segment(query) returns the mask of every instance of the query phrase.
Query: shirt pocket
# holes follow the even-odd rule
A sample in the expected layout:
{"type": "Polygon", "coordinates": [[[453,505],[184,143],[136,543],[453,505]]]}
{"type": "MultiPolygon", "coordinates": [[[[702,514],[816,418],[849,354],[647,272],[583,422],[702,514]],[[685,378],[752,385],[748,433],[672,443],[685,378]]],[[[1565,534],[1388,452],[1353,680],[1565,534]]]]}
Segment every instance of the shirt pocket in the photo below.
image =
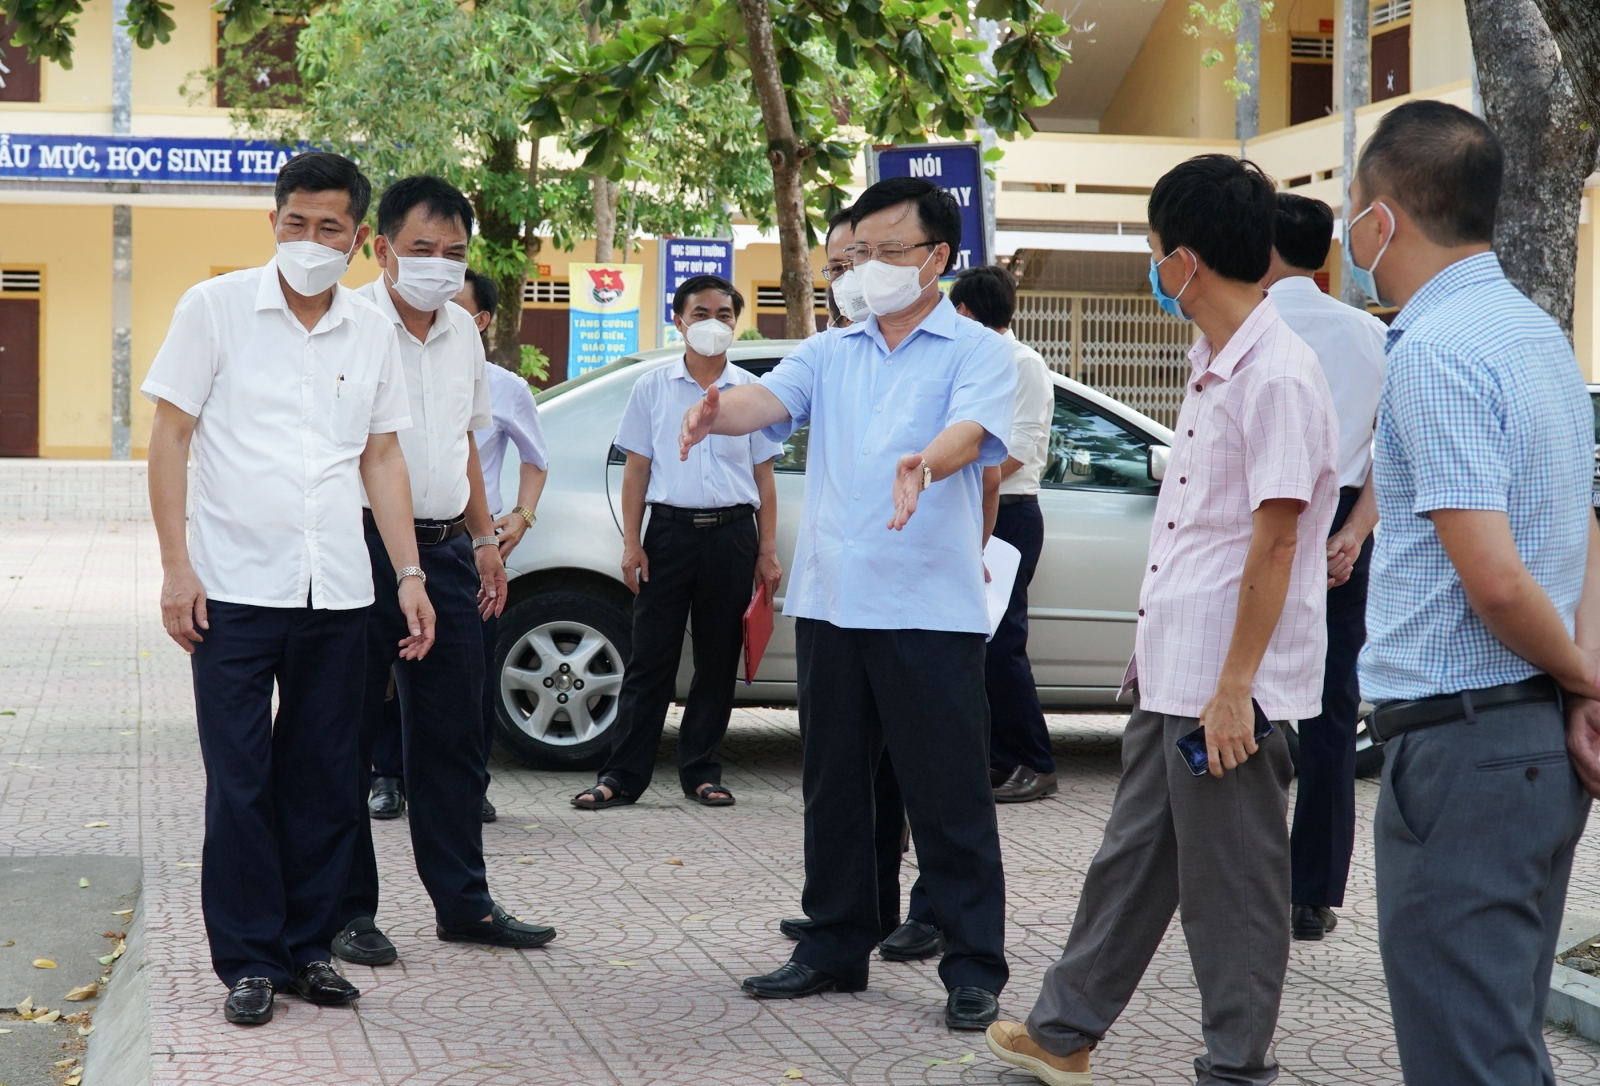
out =
{"type": "Polygon", "coordinates": [[[888,438],[891,448],[903,452],[921,452],[945,428],[953,382],[949,379],[916,380],[904,385],[892,395],[897,399],[903,399],[904,405],[895,412],[897,416],[888,438]]]}
{"type": "Polygon", "coordinates": [[[370,429],[377,385],[376,381],[350,380],[341,380],[334,400],[332,435],[336,442],[364,445],[370,429]]]}

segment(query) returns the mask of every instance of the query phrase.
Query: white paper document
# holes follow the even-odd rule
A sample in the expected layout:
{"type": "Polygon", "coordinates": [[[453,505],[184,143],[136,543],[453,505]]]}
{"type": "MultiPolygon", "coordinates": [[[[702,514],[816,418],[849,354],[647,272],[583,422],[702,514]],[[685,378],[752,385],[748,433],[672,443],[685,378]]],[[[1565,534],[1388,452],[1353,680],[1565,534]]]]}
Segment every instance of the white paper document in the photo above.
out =
{"type": "Polygon", "coordinates": [[[1015,579],[1020,566],[1021,554],[1017,548],[996,536],[991,536],[983,552],[984,564],[990,578],[986,585],[986,598],[990,630],[987,640],[992,639],[1008,607],[1015,579]]]}

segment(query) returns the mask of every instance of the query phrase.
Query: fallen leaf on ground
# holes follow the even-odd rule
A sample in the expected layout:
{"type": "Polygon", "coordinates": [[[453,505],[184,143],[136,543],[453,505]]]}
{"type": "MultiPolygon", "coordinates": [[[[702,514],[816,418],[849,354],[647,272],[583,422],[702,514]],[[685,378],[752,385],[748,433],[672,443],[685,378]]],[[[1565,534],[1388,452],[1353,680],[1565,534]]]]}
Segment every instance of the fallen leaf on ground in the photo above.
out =
{"type": "Polygon", "coordinates": [[[61,1012],[58,1010],[52,1010],[37,1016],[33,1020],[34,1024],[51,1024],[61,1017],[61,1012]]]}
{"type": "Polygon", "coordinates": [[[138,735],[137,731],[120,731],[119,735],[126,737],[130,737],[138,735]]]}
{"type": "Polygon", "coordinates": [[[84,824],[84,828],[105,828],[111,824],[106,821],[93,821],[84,824]]]}
{"type": "Polygon", "coordinates": [[[90,888],[90,879],[81,876],[78,882],[79,888],[90,888]]]}
{"type": "Polygon", "coordinates": [[[666,862],[667,865],[672,866],[684,866],[683,861],[676,857],[671,857],[666,862]]]}
{"type": "Polygon", "coordinates": [[[607,964],[615,966],[632,967],[636,967],[639,963],[634,961],[620,960],[608,960],[607,964]]]}
{"type": "Polygon", "coordinates": [[[0,715],[9,716],[16,716],[17,712],[14,710],[7,710],[5,711],[0,711],[0,715]]]}
{"type": "Polygon", "coordinates": [[[16,1004],[15,1010],[18,1015],[25,1016],[32,1012],[34,1005],[32,997],[30,996],[16,1004]]]}
{"type": "Polygon", "coordinates": [[[141,657],[148,657],[152,654],[146,651],[144,652],[140,652],[139,655],[141,657]]]}
{"type": "Polygon", "coordinates": [[[113,960],[120,958],[125,953],[127,948],[125,940],[120,940],[113,950],[111,956],[113,960]]]}
{"type": "Polygon", "coordinates": [[[15,945],[15,940],[7,940],[0,944],[0,948],[7,948],[11,947],[15,945]]]}
{"type": "Polygon", "coordinates": [[[93,661],[95,662],[90,662],[88,666],[94,667],[105,666],[107,664],[103,661],[93,661]]]}
{"type": "Polygon", "coordinates": [[[57,962],[47,958],[40,958],[33,960],[32,964],[35,968],[42,969],[53,969],[57,968],[57,962]]]}
{"type": "Polygon", "coordinates": [[[64,1081],[64,1086],[80,1086],[81,1082],[81,1072],[70,1076],[64,1081]]]}
{"type": "Polygon", "coordinates": [[[685,918],[686,921],[708,921],[710,917],[701,915],[693,915],[685,918]]]}
{"type": "Polygon", "coordinates": [[[132,909],[128,909],[124,910],[113,910],[111,915],[116,915],[126,917],[130,916],[133,911],[132,909]]]}
{"type": "Polygon", "coordinates": [[[199,868],[203,865],[199,862],[179,862],[175,865],[180,868],[199,868]]]}
{"type": "Polygon", "coordinates": [[[56,1061],[55,1066],[58,1068],[65,1068],[73,1066],[78,1062],[75,1056],[64,1060],[56,1061]]]}
{"type": "Polygon", "coordinates": [[[80,1037],[87,1037],[93,1032],[95,1027],[92,1025],[78,1027],[77,1032],[80,1037]]]}
{"type": "Polygon", "coordinates": [[[9,1034],[14,1031],[8,1029],[0,1029],[0,1034],[9,1034]]]}
{"type": "Polygon", "coordinates": [[[115,960],[115,956],[108,954],[109,955],[102,956],[97,959],[99,963],[105,966],[109,966],[115,960]]]}
{"type": "Polygon", "coordinates": [[[528,830],[540,828],[540,823],[534,823],[522,826],[524,830],[528,830]]]}
{"type": "Polygon", "coordinates": [[[514,862],[518,864],[531,864],[535,862],[535,858],[527,855],[520,857],[514,862]]]}
{"type": "Polygon", "coordinates": [[[958,1059],[957,1059],[956,1063],[961,1064],[968,1064],[976,1060],[976,1053],[969,1051],[958,1059]]]}
{"type": "Polygon", "coordinates": [[[62,998],[67,1001],[80,1002],[98,995],[99,987],[96,982],[86,985],[75,987],[62,998]]]}
{"type": "Polygon", "coordinates": [[[923,1058],[922,1061],[926,1066],[938,1066],[950,1064],[952,1061],[944,1059],[934,1058],[923,1058]]]}
{"type": "Polygon", "coordinates": [[[801,1070],[797,1068],[789,1068],[783,1072],[784,1079],[797,1080],[804,1078],[801,1070]]]}

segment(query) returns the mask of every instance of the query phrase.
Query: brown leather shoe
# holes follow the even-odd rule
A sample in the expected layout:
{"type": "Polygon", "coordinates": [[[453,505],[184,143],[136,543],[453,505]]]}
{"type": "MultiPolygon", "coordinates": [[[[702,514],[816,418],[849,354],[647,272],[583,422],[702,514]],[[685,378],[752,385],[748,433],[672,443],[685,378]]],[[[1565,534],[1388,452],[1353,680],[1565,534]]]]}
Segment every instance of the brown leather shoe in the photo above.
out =
{"type": "Polygon", "coordinates": [[[1056,772],[1038,774],[1028,767],[1019,765],[1008,779],[992,790],[995,803],[1015,803],[1032,801],[1055,795],[1058,790],[1058,781],[1056,772]]]}
{"type": "Polygon", "coordinates": [[[1050,1086],[1092,1086],[1089,1058],[1090,1050],[1086,1047],[1064,1057],[1046,1052],[1035,1043],[1021,1023],[1001,1020],[991,1025],[985,1033],[986,1044],[992,1053],[1004,1062],[1028,1071],[1050,1086]]]}

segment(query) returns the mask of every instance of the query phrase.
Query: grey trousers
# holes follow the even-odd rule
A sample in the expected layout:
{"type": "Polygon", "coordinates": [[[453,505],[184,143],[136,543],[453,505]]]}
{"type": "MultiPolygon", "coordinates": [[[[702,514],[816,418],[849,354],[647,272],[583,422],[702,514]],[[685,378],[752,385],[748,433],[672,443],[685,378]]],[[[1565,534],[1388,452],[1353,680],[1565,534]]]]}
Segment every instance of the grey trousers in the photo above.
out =
{"type": "Polygon", "coordinates": [[[1085,877],[1078,910],[1062,957],[1046,972],[1041,994],[1026,1024],[1032,1038],[1046,1051],[1063,1056],[1098,1042],[1126,1007],[1168,928],[1175,910],[1179,910],[1201,999],[1205,1053],[1194,1061],[1197,1083],[1266,1084],[1279,1075],[1271,1050],[1290,947],[1290,858],[1286,811],[1292,765],[1281,723],[1244,765],[1220,778],[1192,776],[1174,743],[1198,726],[1198,720],[1134,710],[1122,739],[1123,770],[1102,844],[1085,877]]]}
{"type": "Polygon", "coordinates": [[[1486,711],[1456,722],[1401,734],[1386,744],[1386,760],[1374,827],[1379,940],[1403,1074],[1407,1086],[1553,1086],[1555,1079],[1542,1034],[1550,977],[1574,853],[1586,821],[1590,801],[1567,760],[1562,713],[1554,703],[1486,711]]]}

